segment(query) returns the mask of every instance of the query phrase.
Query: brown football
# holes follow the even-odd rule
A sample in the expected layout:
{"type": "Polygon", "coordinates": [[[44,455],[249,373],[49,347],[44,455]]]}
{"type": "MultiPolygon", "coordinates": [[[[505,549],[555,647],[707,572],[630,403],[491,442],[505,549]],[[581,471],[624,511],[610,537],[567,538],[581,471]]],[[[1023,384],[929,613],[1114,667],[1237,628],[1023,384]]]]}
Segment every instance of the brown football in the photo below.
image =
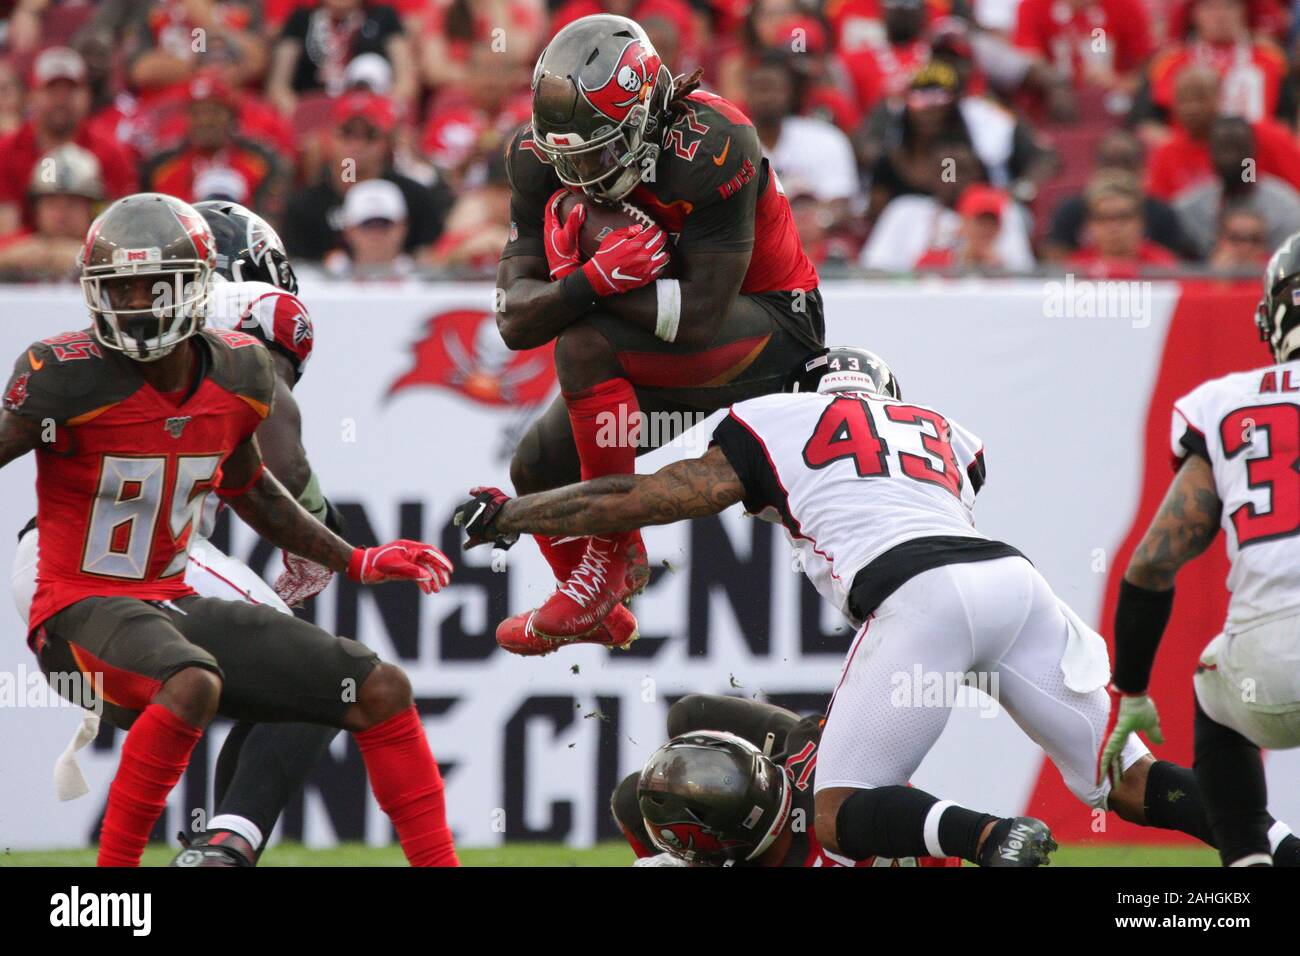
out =
{"type": "MultiPolygon", "coordinates": [[[[653,218],[636,206],[626,202],[613,205],[599,203],[584,195],[570,192],[562,198],[557,209],[557,218],[561,223],[565,221],[575,206],[581,204],[586,206],[586,216],[579,235],[579,253],[583,261],[589,259],[609,233],[630,225],[640,224],[649,226],[655,224],[653,218]]],[[[663,273],[663,277],[671,277],[675,274],[674,263],[670,262],[663,273]]]]}

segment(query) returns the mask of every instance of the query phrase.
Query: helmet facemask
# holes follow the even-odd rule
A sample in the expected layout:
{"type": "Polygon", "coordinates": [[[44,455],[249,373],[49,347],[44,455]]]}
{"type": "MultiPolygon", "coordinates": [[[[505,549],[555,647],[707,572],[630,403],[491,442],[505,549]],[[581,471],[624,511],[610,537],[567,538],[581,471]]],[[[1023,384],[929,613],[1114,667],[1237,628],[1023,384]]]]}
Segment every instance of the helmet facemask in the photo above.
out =
{"type": "MultiPolygon", "coordinates": [[[[122,262],[82,268],[81,283],[84,297],[91,316],[94,335],[101,345],[140,362],[157,361],[173,351],[178,344],[197,333],[202,327],[208,311],[212,284],[212,271],[209,263],[200,259],[163,261],[148,255],[154,250],[144,250],[145,261],[122,262]]],[[[128,255],[140,256],[141,250],[129,250],[128,255]]]]}
{"type": "Polygon", "coordinates": [[[566,186],[584,191],[595,199],[607,202],[617,202],[627,196],[642,179],[646,170],[657,164],[660,147],[650,136],[660,125],[652,119],[652,111],[643,103],[632,108],[624,121],[600,131],[590,142],[584,142],[578,133],[551,133],[536,136],[536,147],[543,157],[555,170],[558,177],[566,186]]]}

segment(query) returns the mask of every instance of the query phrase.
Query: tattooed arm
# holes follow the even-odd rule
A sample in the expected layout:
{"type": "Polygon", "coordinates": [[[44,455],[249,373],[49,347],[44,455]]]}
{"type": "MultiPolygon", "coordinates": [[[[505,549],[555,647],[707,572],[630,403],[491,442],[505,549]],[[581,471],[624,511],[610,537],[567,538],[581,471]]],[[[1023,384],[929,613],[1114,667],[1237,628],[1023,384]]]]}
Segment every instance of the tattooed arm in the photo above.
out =
{"type": "Polygon", "coordinates": [[[218,490],[240,518],[272,544],[338,572],[347,571],[354,548],[319,522],[300,505],[264,464],[256,438],[252,437],[232,453],[222,465],[222,483],[218,490]]]}
{"type": "Polygon", "coordinates": [[[578,535],[607,534],[719,513],[744,498],[744,487],[721,450],[715,447],[700,457],[672,464],[649,476],[613,475],[508,501],[493,521],[495,529],[504,534],[524,533],[578,535]]]}
{"type": "Polygon", "coordinates": [[[19,458],[38,447],[41,442],[41,425],[36,422],[7,411],[0,411],[0,468],[19,458]]]}
{"type": "Polygon", "coordinates": [[[1160,509],[1135,552],[1125,574],[1125,581],[1150,590],[1170,590],[1174,585],[1175,575],[1183,565],[1205,551],[1215,538],[1219,529],[1222,505],[1217,493],[1211,466],[1204,458],[1195,455],[1189,457],[1179,470],[1160,509]]]}

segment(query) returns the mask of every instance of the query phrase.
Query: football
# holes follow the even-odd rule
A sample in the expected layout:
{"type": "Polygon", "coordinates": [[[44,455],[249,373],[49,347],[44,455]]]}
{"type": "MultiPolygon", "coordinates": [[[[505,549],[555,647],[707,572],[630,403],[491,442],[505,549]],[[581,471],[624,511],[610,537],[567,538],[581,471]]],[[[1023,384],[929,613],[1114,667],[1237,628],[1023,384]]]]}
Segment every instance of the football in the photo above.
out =
{"type": "MultiPolygon", "coordinates": [[[[611,205],[597,202],[582,194],[571,192],[562,198],[557,209],[557,217],[562,223],[577,205],[586,205],[587,212],[579,236],[579,252],[583,262],[591,257],[608,234],[618,229],[637,224],[652,226],[656,221],[639,207],[627,202],[611,205]]],[[[675,276],[675,263],[671,262],[662,274],[665,278],[675,276]]]]}

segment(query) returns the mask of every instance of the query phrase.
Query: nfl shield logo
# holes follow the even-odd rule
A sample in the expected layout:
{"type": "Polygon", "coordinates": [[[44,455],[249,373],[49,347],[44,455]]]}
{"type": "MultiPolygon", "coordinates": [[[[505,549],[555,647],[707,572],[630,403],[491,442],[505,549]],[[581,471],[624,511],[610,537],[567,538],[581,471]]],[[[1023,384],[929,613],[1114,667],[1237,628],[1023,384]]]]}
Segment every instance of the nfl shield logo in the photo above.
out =
{"type": "Polygon", "coordinates": [[[175,440],[180,438],[186,426],[191,420],[190,416],[178,417],[168,418],[165,423],[165,429],[175,440]]]}

